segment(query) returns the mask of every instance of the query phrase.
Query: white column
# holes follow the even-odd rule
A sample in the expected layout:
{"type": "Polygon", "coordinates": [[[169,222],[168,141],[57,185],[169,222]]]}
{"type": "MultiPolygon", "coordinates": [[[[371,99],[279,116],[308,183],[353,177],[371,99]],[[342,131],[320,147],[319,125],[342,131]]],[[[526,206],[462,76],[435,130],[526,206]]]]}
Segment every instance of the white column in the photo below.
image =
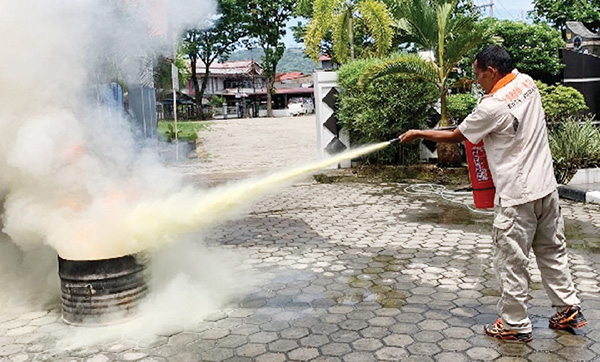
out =
{"type": "MultiPolygon", "coordinates": [[[[336,111],[323,101],[327,98],[332,99],[330,92],[338,87],[337,80],[337,74],[333,72],[318,71],[314,73],[314,83],[317,141],[318,154],[320,159],[326,158],[332,155],[332,145],[336,145],[340,148],[350,149],[350,145],[348,133],[334,126],[332,116],[336,111]]],[[[347,160],[337,165],[332,166],[331,168],[347,168],[351,167],[351,160],[347,160]]]]}

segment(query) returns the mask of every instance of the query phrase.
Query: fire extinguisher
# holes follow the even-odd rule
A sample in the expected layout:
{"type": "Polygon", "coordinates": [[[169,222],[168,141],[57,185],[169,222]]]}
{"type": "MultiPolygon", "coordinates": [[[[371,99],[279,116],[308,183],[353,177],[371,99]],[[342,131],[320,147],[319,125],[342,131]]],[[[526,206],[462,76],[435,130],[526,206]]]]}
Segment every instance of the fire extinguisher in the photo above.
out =
{"type": "Polygon", "coordinates": [[[494,207],[495,187],[488,164],[483,141],[476,144],[474,144],[465,139],[465,147],[467,159],[469,175],[472,184],[473,192],[473,196],[475,207],[479,209],[486,209],[494,207]]]}

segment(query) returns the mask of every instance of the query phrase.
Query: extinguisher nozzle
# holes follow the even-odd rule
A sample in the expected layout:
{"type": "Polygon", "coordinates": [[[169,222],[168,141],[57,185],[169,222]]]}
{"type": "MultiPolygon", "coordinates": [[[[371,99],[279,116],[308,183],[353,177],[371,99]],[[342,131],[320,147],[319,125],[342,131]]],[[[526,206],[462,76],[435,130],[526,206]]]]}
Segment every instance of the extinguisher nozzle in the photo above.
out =
{"type": "Polygon", "coordinates": [[[396,138],[389,140],[389,143],[392,144],[399,141],[399,138],[396,138]]]}

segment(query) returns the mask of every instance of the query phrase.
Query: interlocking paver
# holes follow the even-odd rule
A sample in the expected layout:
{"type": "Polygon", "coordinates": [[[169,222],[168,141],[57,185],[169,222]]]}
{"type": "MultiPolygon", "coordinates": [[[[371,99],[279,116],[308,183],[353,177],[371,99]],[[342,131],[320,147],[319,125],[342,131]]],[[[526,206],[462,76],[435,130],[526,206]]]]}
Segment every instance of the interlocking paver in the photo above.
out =
{"type": "Polygon", "coordinates": [[[584,347],[590,344],[590,340],[582,336],[574,335],[563,335],[557,338],[557,342],[565,346],[574,347],[584,347]]]}
{"type": "Polygon", "coordinates": [[[385,361],[397,361],[404,360],[408,356],[408,352],[405,349],[396,347],[384,347],[374,353],[378,360],[385,361]]]}
{"type": "Polygon", "coordinates": [[[436,342],[441,340],[445,337],[440,333],[441,332],[425,330],[427,331],[421,331],[415,334],[414,334],[413,338],[418,341],[421,342],[436,342]]]}
{"type": "Polygon", "coordinates": [[[340,330],[331,334],[329,337],[332,341],[337,342],[342,342],[346,343],[354,341],[362,337],[355,331],[344,330],[340,330]]]}
{"type": "Polygon", "coordinates": [[[392,325],[397,322],[391,317],[376,317],[369,320],[368,319],[368,323],[372,326],[388,326],[392,325]]]}
{"type": "Polygon", "coordinates": [[[471,347],[471,345],[466,339],[452,338],[445,338],[445,339],[439,342],[438,344],[443,350],[448,351],[462,351],[466,350],[471,347]]]}
{"type": "Polygon", "coordinates": [[[246,357],[255,357],[265,352],[266,352],[266,347],[264,344],[256,343],[249,343],[235,349],[236,355],[246,357]]]}
{"type": "Polygon", "coordinates": [[[367,362],[376,361],[376,358],[373,354],[365,352],[353,352],[349,354],[348,354],[343,357],[343,361],[348,362],[367,362]]]}
{"type": "Polygon", "coordinates": [[[320,349],[321,352],[326,355],[337,356],[342,356],[351,352],[352,352],[352,349],[349,344],[345,343],[341,343],[333,342],[335,343],[330,343],[322,346],[320,349]]]}
{"type": "Polygon", "coordinates": [[[435,354],[441,351],[441,350],[435,343],[425,342],[415,342],[405,348],[407,348],[412,354],[422,355],[426,355],[430,356],[435,354]]]}
{"type": "Polygon", "coordinates": [[[319,347],[330,342],[328,336],[324,335],[317,334],[313,334],[308,336],[301,339],[300,342],[301,345],[311,347],[319,347]]]}
{"type": "Polygon", "coordinates": [[[207,361],[222,361],[229,358],[233,356],[234,352],[232,349],[224,348],[215,348],[202,353],[202,358],[207,361]]]}
{"type": "Polygon", "coordinates": [[[268,348],[270,351],[277,352],[287,352],[299,347],[299,343],[295,340],[281,339],[268,344],[268,348]]]}
{"type": "Polygon", "coordinates": [[[229,335],[217,341],[216,344],[217,347],[230,348],[235,348],[240,346],[248,342],[248,340],[245,336],[235,335],[229,335]]]}
{"type": "Polygon", "coordinates": [[[489,361],[494,359],[498,357],[499,353],[495,350],[491,348],[485,347],[474,347],[466,351],[467,355],[471,358],[476,360],[480,360],[489,361]]]}
{"type": "Polygon", "coordinates": [[[353,342],[352,345],[353,346],[355,350],[364,351],[374,351],[382,347],[383,346],[382,342],[378,339],[372,338],[363,338],[353,342]]]}
{"type": "Polygon", "coordinates": [[[388,328],[384,327],[368,327],[359,331],[360,335],[367,338],[382,338],[391,333],[388,328]]]}
{"type": "Polygon", "coordinates": [[[310,332],[308,328],[298,327],[293,327],[281,331],[280,334],[283,338],[290,339],[294,339],[298,340],[303,337],[307,336],[310,332]]]}
{"type": "Polygon", "coordinates": [[[556,353],[566,359],[576,361],[590,361],[596,358],[596,354],[590,350],[585,348],[571,347],[566,347],[560,349],[556,351],[556,353]]]}
{"type": "Polygon", "coordinates": [[[260,343],[265,344],[274,341],[278,339],[278,334],[274,332],[270,332],[262,331],[257,333],[256,333],[249,336],[248,339],[251,342],[256,343],[260,343]]]}
{"type": "MultiPolygon", "coordinates": [[[[460,361],[464,360],[531,361],[600,360],[600,305],[596,293],[600,284],[600,257],[593,248],[587,250],[584,243],[594,243],[600,233],[600,206],[562,201],[561,205],[567,222],[567,238],[580,240],[569,248],[573,275],[589,325],[576,335],[548,329],[547,318],[555,312],[546,296],[533,256],[529,268],[532,275],[528,309],[534,325],[534,341],[527,344],[507,343],[482,335],[482,325],[496,320],[497,283],[491,268],[493,249],[490,233],[491,216],[472,213],[460,205],[448,203],[433,196],[421,197],[405,193],[405,185],[390,183],[348,183],[318,184],[306,177],[249,205],[236,220],[217,225],[196,242],[244,254],[239,273],[256,272],[256,284],[230,303],[210,312],[202,319],[190,317],[190,326],[175,326],[167,334],[146,340],[137,340],[135,335],[119,335],[112,340],[74,350],[62,349],[58,343],[81,329],[67,326],[61,321],[59,304],[25,310],[0,308],[0,361],[72,361],[109,362],[122,360],[151,361],[215,361],[263,361],[307,360],[332,362],[347,361],[460,361]]],[[[272,120],[268,133],[257,131],[271,121],[263,119],[216,121],[213,130],[202,135],[205,149],[213,158],[170,166],[185,176],[185,182],[209,187],[315,158],[314,117],[272,120]],[[289,152],[299,146],[300,152],[289,152]]],[[[0,264],[5,243],[0,233],[0,264]]]]}
{"type": "Polygon", "coordinates": [[[315,348],[300,347],[288,353],[289,358],[293,360],[307,361],[319,356],[319,351],[315,348]]]}
{"type": "Polygon", "coordinates": [[[351,330],[356,331],[367,328],[368,327],[368,323],[363,320],[359,320],[353,319],[351,320],[347,320],[340,323],[339,322],[339,327],[343,329],[351,330]]]}
{"type": "Polygon", "coordinates": [[[285,354],[281,353],[266,353],[256,357],[256,361],[259,362],[282,362],[287,360],[285,354]]]}
{"type": "Polygon", "coordinates": [[[442,362],[457,362],[468,361],[469,359],[464,355],[460,353],[454,352],[443,352],[438,354],[434,357],[435,361],[442,362]]]}

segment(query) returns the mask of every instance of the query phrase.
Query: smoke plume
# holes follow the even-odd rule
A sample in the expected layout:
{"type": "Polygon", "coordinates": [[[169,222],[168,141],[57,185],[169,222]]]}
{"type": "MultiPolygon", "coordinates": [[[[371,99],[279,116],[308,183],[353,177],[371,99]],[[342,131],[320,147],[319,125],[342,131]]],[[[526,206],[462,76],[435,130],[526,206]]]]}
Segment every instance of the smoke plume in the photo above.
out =
{"type": "Polygon", "coordinates": [[[96,259],[120,256],[136,241],[123,239],[126,227],[123,221],[134,204],[174,193],[180,186],[179,176],[159,164],[154,154],[135,142],[130,124],[125,115],[108,108],[101,99],[101,87],[115,81],[125,85],[152,82],[148,62],[160,54],[172,54],[174,38],[186,28],[203,26],[215,13],[215,3],[211,0],[25,0],[0,2],[0,32],[4,35],[0,47],[2,62],[0,69],[0,192],[4,196],[3,230],[18,246],[48,244],[66,259],[96,259]]]}

